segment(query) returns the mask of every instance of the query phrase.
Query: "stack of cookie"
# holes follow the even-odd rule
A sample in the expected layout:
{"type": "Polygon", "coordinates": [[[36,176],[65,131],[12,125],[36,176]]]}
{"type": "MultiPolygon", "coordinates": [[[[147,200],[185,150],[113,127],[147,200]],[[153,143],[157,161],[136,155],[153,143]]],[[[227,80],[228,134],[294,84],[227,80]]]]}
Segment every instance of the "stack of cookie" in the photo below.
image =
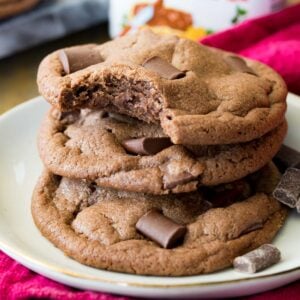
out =
{"type": "Polygon", "coordinates": [[[38,147],[45,169],[34,191],[32,213],[37,226],[45,237],[71,257],[82,263],[103,269],[140,274],[180,276],[211,272],[230,266],[234,258],[271,241],[284,222],[286,211],[271,195],[281,176],[271,161],[281,145],[287,129],[285,118],[287,88],[279,75],[261,63],[245,60],[232,54],[200,45],[191,41],[172,36],[161,36],[148,31],[141,31],[134,35],[123,37],[101,45],[86,45],[63,49],[50,54],[41,63],[38,74],[38,83],[41,94],[52,106],[41,126],[38,147]]]}

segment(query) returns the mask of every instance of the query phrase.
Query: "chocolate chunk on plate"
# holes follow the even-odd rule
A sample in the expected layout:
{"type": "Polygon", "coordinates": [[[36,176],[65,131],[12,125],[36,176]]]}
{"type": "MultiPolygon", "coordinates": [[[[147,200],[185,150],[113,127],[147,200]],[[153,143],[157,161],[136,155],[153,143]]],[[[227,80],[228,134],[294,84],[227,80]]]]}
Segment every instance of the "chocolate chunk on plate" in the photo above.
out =
{"type": "Polygon", "coordinates": [[[169,138],[164,137],[160,137],[154,138],[142,137],[144,138],[129,139],[122,142],[123,147],[130,153],[134,154],[145,155],[153,155],[172,145],[172,144],[169,138]]]}
{"type": "Polygon", "coordinates": [[[292,168],[288,168],[281,178],[281,179],[277,186],[273,192],[273,196],[279,201],[284,204],[292,208],[296,207],[300,200],[300,169],[296,167],[290,167],[292,168]]]}
{"type": "Polygon", "coordinates": [[[158,211],[156,210],[151,210],[141,217],[136,224],[137,230],[150,239],[154,241],[160,245],[165,248],[172,248],[183,239],[186,233],[186,227],[180,225],[176,223],[172,220],[168,218],[158,211]]]}
{"type": "Polygon", "coordinates": [[[157,56],[155,56],[148,59],[143,63],[143,67],[157,73],[162,77],[166,79],[174,80],[175,79],[179,79],[185,77],[186,72],[185,71],[181,71],[165,60],[157,56]]]}
{"type": "Polygon", "coordinates": [[[87,67],[93,65],[100,63],[104,61],[102,57],[98,51],[92,49],[80,48],[69,48],[71,49],[60,50],[58,53],[59,58],[64,70],[65,74],[69,74],[78,71],[87,67]]]}
{"type": "Polygon", "coordinates": [[[280,251],[273,245],[269,244],[265,244],[254,250],[242,256],[236,257],[233,262],[234,269],[237,271],[247,273],[255,273],[273,265],[280,261],[281,257],[280,251]]]}

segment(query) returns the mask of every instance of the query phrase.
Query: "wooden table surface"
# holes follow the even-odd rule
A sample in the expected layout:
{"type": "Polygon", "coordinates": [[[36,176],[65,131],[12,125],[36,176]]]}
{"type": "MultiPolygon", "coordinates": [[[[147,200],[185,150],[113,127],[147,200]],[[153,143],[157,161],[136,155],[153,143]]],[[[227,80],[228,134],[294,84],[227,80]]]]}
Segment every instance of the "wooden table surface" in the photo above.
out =
{"type": "Polygon", "coordinates": [[[88,43],[100,43],[109,40],[107,24],[102,24],[91,28],[57,40],[49,42],[4,59],[0,59],[0,114],[10,109],[18,104],[30,99],[38,95],[38,92],[36,82],[36,74],[39,63],[45,55],[57,49],[72,45],[88,43]]]}

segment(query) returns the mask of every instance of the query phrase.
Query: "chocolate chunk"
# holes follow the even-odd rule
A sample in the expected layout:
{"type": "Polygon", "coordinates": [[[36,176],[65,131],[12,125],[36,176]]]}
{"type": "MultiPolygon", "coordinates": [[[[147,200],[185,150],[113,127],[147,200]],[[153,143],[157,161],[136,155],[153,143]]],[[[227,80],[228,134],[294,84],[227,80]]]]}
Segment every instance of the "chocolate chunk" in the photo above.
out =
{"type": "Polygon", "coordinates": [[[172,220],[166,217],[161,213],[156,210],[151,210],[141,217],[136,224],[136,229],[144,235],[150,239],[156,242],[160,245],[165,248],[172,248],[183,239],[186,232],[186,227],[180,225],[176,223],[172,220]]]}
{"type": "Polygon", "coordinates": [[[292,167],[288,168],[281,178],[280,182],[278,184],[273,193],[274,198],[275,198],[282,203],[292,208],[295,208],[297,204],[300,200],[300,169],[292,167]]]}
{"type": "Polygon", "coordinates": [[[145,137],[143,138],[139,138],[126,140],[122,142],[123,147],[130,153],[144,155],[153,155],[172,145],[172,144],[169,138],[163,137],[149,138],[145,137]]]}
{"type": "Polygon", "coordinates": [[[256,230],[261,229],[263,226],[264,225],[260,222],[255,223],[251,224],[248,228],[244,229],[241,233],[241,235],[244,234],[249,233],[256,230]]]}
{"type": "Polygon", "coordinates": [[[181,173],[176,175],[172,174],[166,174],[164,177],[164,189],[172,189],[176,187],[177,185],[181,185],[189,182],[192,181],[198,177],[196,176],[195,176],[185,171],[181,173]]]}
{"type": "Polygon", "coordinates": [[[85,68],[89,66],[94,65],[100,63],[104,61],[102,57],[99,52],[91,49],[83,49],[85,48],[78,49],[74,48],[76,49],[69,48],[71,49],[61,50],[59,51],[58,55],[64,70],[65,74],[69,74],[85,68]]]}
{"type": "Polygon", "coordinates": [[[235,70],[236,70],[240,72],[246,73],[257,76],[257,75],[252,68],[250,68],[242,58],[235,56],[227,56],[225,59],[228,64],[235,70]]]}
{"type": "Polygon", "coordinates": [[[179,79],[185,77],[186,72],[185,71],[181,71],[169,63],[165,60],[157,56],[155,56],[148,59],[143,63],[143,67],[144,67],[149,70],[153,71],[157,73],[162,77],[166,79],[174,80],[175,79],[179,79]]]}
{"type": "Polygon", "coordinates": [[[283,172],[288,168],[293,166],[300,162],[300,154],[299,152],[288,147],[284,145],[283,144],[279,151],[276,155],[274,159],[275,164],[276,164],[281,172],[283,172]]]}
{"type": "Polygon", "coordinates": [[[280,261],[281,257],[280,251],[273,245],[269,244],[266,244],[242,256],[236,257],[233,262],[234,269],[240,272],[250,273],[254,273],[258,271],[262,270],[280,261]]]}
{"type": "Polygon", "coordinates": [[[231,205],[236,202],[240,201],[247,198],[251,195],[251,188],[248,183],[242,180],[237,180],[239,181],[232,182],[231,184],[227,184],[212,188],[206,192],[206,198],[207,196],[209,200],[212,203],[213,207],[226,207],[231,205]]]}

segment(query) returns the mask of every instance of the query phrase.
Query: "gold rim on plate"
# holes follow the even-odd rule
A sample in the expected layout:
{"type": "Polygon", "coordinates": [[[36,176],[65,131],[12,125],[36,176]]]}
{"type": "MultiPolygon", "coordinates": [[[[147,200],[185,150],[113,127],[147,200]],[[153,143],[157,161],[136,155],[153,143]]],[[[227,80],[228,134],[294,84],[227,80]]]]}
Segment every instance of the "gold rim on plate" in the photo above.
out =
{"type": "MultiPolygon", "coordinates": [[[[74,278],[78,278],[86,280],[95,281],[99,281],[111,284],[122,286],[140,287],[149,288],[175,288],[204,286],[221,285],[240,282],[247,281],[253,281],[259,279],[264,279],[272,277],[276,277],[295,272],[300,270],[300,266],[287,270],[266,275],[257,276],[252,278],[248,277],[246,278],[238,279],[223,281],[209,282],[205,283],[201,282],[176,284],[159,284],[132,282],[129,281],[108,279],[104,277],[98,276],[94,276],[82,274],[64,269],[36,259],[26,254],[16,250],[6,244],[2,241],[0,241],[0,249],[9,256],[11,256],[6,252],[9,252],[18,257],[23,257],[27,262],[32,263],[41,267],[58,273],[62,275],[68,276],[74,278]]],[[[118,273],[121,274],[128,275],[125,273],[118,273]]],[[[176,278],[181,278],[179,277],[173,277],[176,278]]]]}

